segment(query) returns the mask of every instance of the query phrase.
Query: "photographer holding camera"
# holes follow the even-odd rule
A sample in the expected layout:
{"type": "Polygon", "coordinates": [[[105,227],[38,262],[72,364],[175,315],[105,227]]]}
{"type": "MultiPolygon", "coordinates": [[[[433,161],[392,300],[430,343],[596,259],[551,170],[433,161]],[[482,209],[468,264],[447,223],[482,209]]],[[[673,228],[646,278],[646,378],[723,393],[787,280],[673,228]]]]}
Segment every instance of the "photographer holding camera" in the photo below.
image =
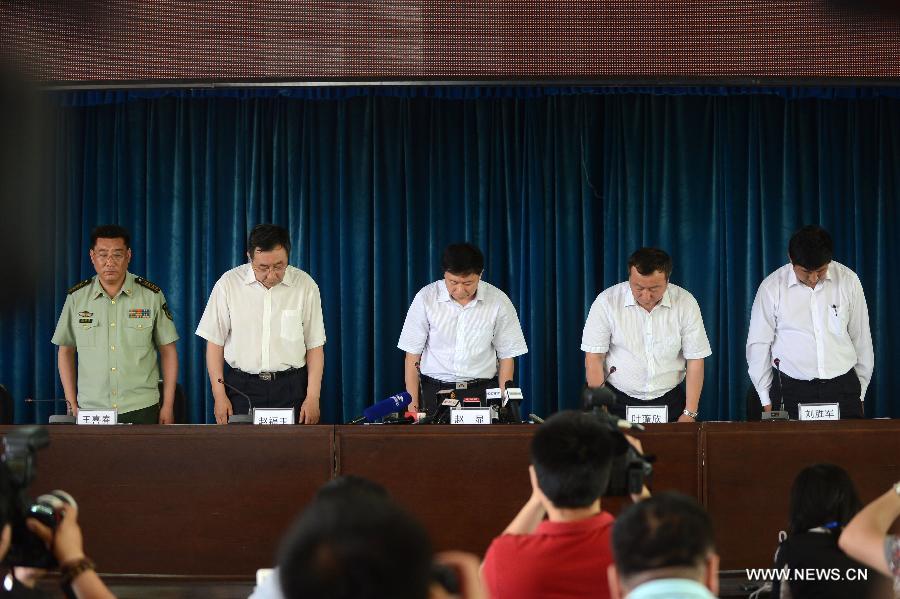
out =
{"type": "MultiPolygon", "coordinates": [[[[608,598],[610,594],[606,572],[613,559],[609,544],[614,517],[601,509],[601,498],[609,485],[615,457],[622,454],[622,436],[607,421],[594,415],[573,411],[563,411],[549,418],[539,427],[532,440],[530,474],[532,493],[527,502],[499,537],[495,538],[487,551],[482,567],[483,582],[493,599],[544,597],[593,597],[608,598]]],[[[635,502],[650,495],[645,485],[639,493],[630,495],[635,502]]],[[[625,437],[640,455],[641,447],[637,440],[625,437]]]]}
{"type": "MultiPolygon", "coordinates": [[[[28,498],[27,490],[35,475],[34,467],[36,451],[50,444],[47,431],[41,427],[20,427],[3,437],[4,451],[0,468],[0,560],[15,574],[15,568],[22,568],[32,575],[38,575],[58,566],[64,591],[68,597],[80,599],[116,599],[94,571],[95,565],[84,555],[83,536],[77,521],[78,511],[73,498],[65,492],[56,491],[40,497],[35,503],[28,498]]],[[[0,597],[39,597],[43,594],[9,576],[0,590],[0,597]]]]}
{"type": "MultiPolygon", "coordinates": [[[[61,518],[55,530],[50,528],[34,519],[26,520],[27,528],[42,540],[60,565],[63,586],[71,590],[71,595],[79,599],[116,599],[102,581],[94,569],[94,564],[84,554],[82,532],[77,522],[77,507],[73,506],[61,507],[61,518]]],[[[11,541],[10,525],[6,524],[0,537],[0,555],[5,556],[11,541]]],[[[14,593],[0,592],[0,596],[15,596],[14,593]]]]}

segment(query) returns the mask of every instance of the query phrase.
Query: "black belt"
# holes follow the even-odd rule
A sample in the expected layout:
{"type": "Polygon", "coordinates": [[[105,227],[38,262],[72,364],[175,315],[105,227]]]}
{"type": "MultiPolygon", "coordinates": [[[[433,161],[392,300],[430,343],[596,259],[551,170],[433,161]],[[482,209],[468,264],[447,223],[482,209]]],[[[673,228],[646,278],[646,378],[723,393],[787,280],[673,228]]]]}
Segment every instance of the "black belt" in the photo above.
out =
{"type": "Polygon", "coordinates": [[[290,368],[285,370],[272,372],[248,373],[237,369],[233,369],[233,372],[241,376],[248,378],[253,378],[264,381],[273,381],[279,378],[285,378],[301,372],[301,371],[305,370],[305,366],[301,368],[290,368]]]}
{"type": "Polygon", "coordinates": [[[464,381],[454,382],[449,382],[443,381],[424,375],[420,375],[421,379],[425,382],[444,388],[451,388],[456,389],[458,385],[464,384],[467,385],[475,385],[489,383],[495,381],[497,377],[491,378],[473,379],[464,381]]]}
{"type": "Polygon", "coordinates": [[[807,380],[805,379],[797,379],[789,376],[783,373],[780,374],[781,378],[790,382],[813,384],[824,384],[833,382],[841,378],[846,377],[852,373],[855,374],[855,368],[851,368],[850,370],[836,377],[828,379],[815,378],[807,380]]]}

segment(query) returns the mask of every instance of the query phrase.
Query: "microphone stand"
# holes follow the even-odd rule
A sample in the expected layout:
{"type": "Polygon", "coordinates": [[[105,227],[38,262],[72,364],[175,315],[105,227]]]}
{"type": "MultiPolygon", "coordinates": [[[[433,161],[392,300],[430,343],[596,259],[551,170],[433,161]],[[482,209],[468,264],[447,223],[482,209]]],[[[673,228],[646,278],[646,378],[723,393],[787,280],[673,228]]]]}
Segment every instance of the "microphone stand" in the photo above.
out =
{"type": "Polygon", "coordinates": [[[217,381],[233,392],[243,397],[247,400],[249,408],[247,414],[233,414],[229,416],[228,424],[253,424],[253,406],[250,397],[245,393],[239,389],[227,383],[220,377],[217,381]]]}
{"type": "Polygon", "coordinates": [[[780,358],[775,358],[773,362],[776,368],[779,382],[780,400],[780,410],[771,410],[768,412],[763,411],[761,415],[761,420],[772,421],[786,421],[790,420],[788,412],[784,408],[784,392],[780,366],[780,358]]]}

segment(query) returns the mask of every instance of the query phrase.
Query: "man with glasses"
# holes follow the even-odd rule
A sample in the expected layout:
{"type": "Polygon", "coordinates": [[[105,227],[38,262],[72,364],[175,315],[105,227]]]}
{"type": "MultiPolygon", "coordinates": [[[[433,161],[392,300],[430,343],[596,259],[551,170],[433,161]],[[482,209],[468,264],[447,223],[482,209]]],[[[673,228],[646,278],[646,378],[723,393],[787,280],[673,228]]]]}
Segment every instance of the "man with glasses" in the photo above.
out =
{"type": "Polygon", "coordinates": [[[132,255],[128,231],[117,225],[101,225],[92,230],[90,257],[97,274],[70,288],[52,340],[58,347],[58,368],[66,400],[72,413],[77,414],[79,409],[116,409],[118,422],[134,424],[174,424],[174,398],[178,369],[176,342],[179,338],[163,293],[157,285],[127,271],[132,255]],[[157,349],[162,367],[163,390],[161,406],[158,385],[157,349]],[[76,377],[76,351],[78,355],[76,377]]]}
{"type": "Polygon", "coordinates": [[[230,415],[249,411],[249,398],[253,407],[294,408],[300,423],[316,424],[320,417],[320,394],[324,363],[325,330],[318,286],[307,273],[288,264],[291,243],[286,228],[262,223],[253,228],[248,238],[247,257],[249,262],[228,271],[215,284],[196,332],[207,341],[206,362],[214,399],[214,412],[217,424],[226,424],[230,415]],[[224,361],[232,368],[224,373],[224,361]]]}
{"type": "Polygon", "coordinates": [[[459,390],[465,398],[465,392],[481,392],[489,388],[503,387],[513,378],[515,357],[525,354],[528,350],[515,308],[507,295],[499,289],[481,280],[484,267],[484,256],[478,248],[469,243],[451,244],[445,249],[442,259],[443,279],[429,284],[417,293],[409,309],[397,347],[406,352],[405,369],[406,389],[413,398],[409,409],[416,412],[421,406],[428,414],[434,411],[438,391],[446,389],[459,390]]]}

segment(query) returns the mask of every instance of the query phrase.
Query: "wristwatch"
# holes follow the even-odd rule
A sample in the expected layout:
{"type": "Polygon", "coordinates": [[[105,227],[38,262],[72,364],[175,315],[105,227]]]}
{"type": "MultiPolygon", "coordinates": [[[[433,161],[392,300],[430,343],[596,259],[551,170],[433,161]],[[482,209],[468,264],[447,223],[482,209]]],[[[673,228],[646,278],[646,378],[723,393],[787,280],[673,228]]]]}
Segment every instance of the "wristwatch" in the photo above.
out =
{"type": "Polygon", "coordinates": [[[683,409],[683,414],[688,416],[696,420],[698,416],[698,412],[694,412],[687,410],[689,409],[683,409]]]}

